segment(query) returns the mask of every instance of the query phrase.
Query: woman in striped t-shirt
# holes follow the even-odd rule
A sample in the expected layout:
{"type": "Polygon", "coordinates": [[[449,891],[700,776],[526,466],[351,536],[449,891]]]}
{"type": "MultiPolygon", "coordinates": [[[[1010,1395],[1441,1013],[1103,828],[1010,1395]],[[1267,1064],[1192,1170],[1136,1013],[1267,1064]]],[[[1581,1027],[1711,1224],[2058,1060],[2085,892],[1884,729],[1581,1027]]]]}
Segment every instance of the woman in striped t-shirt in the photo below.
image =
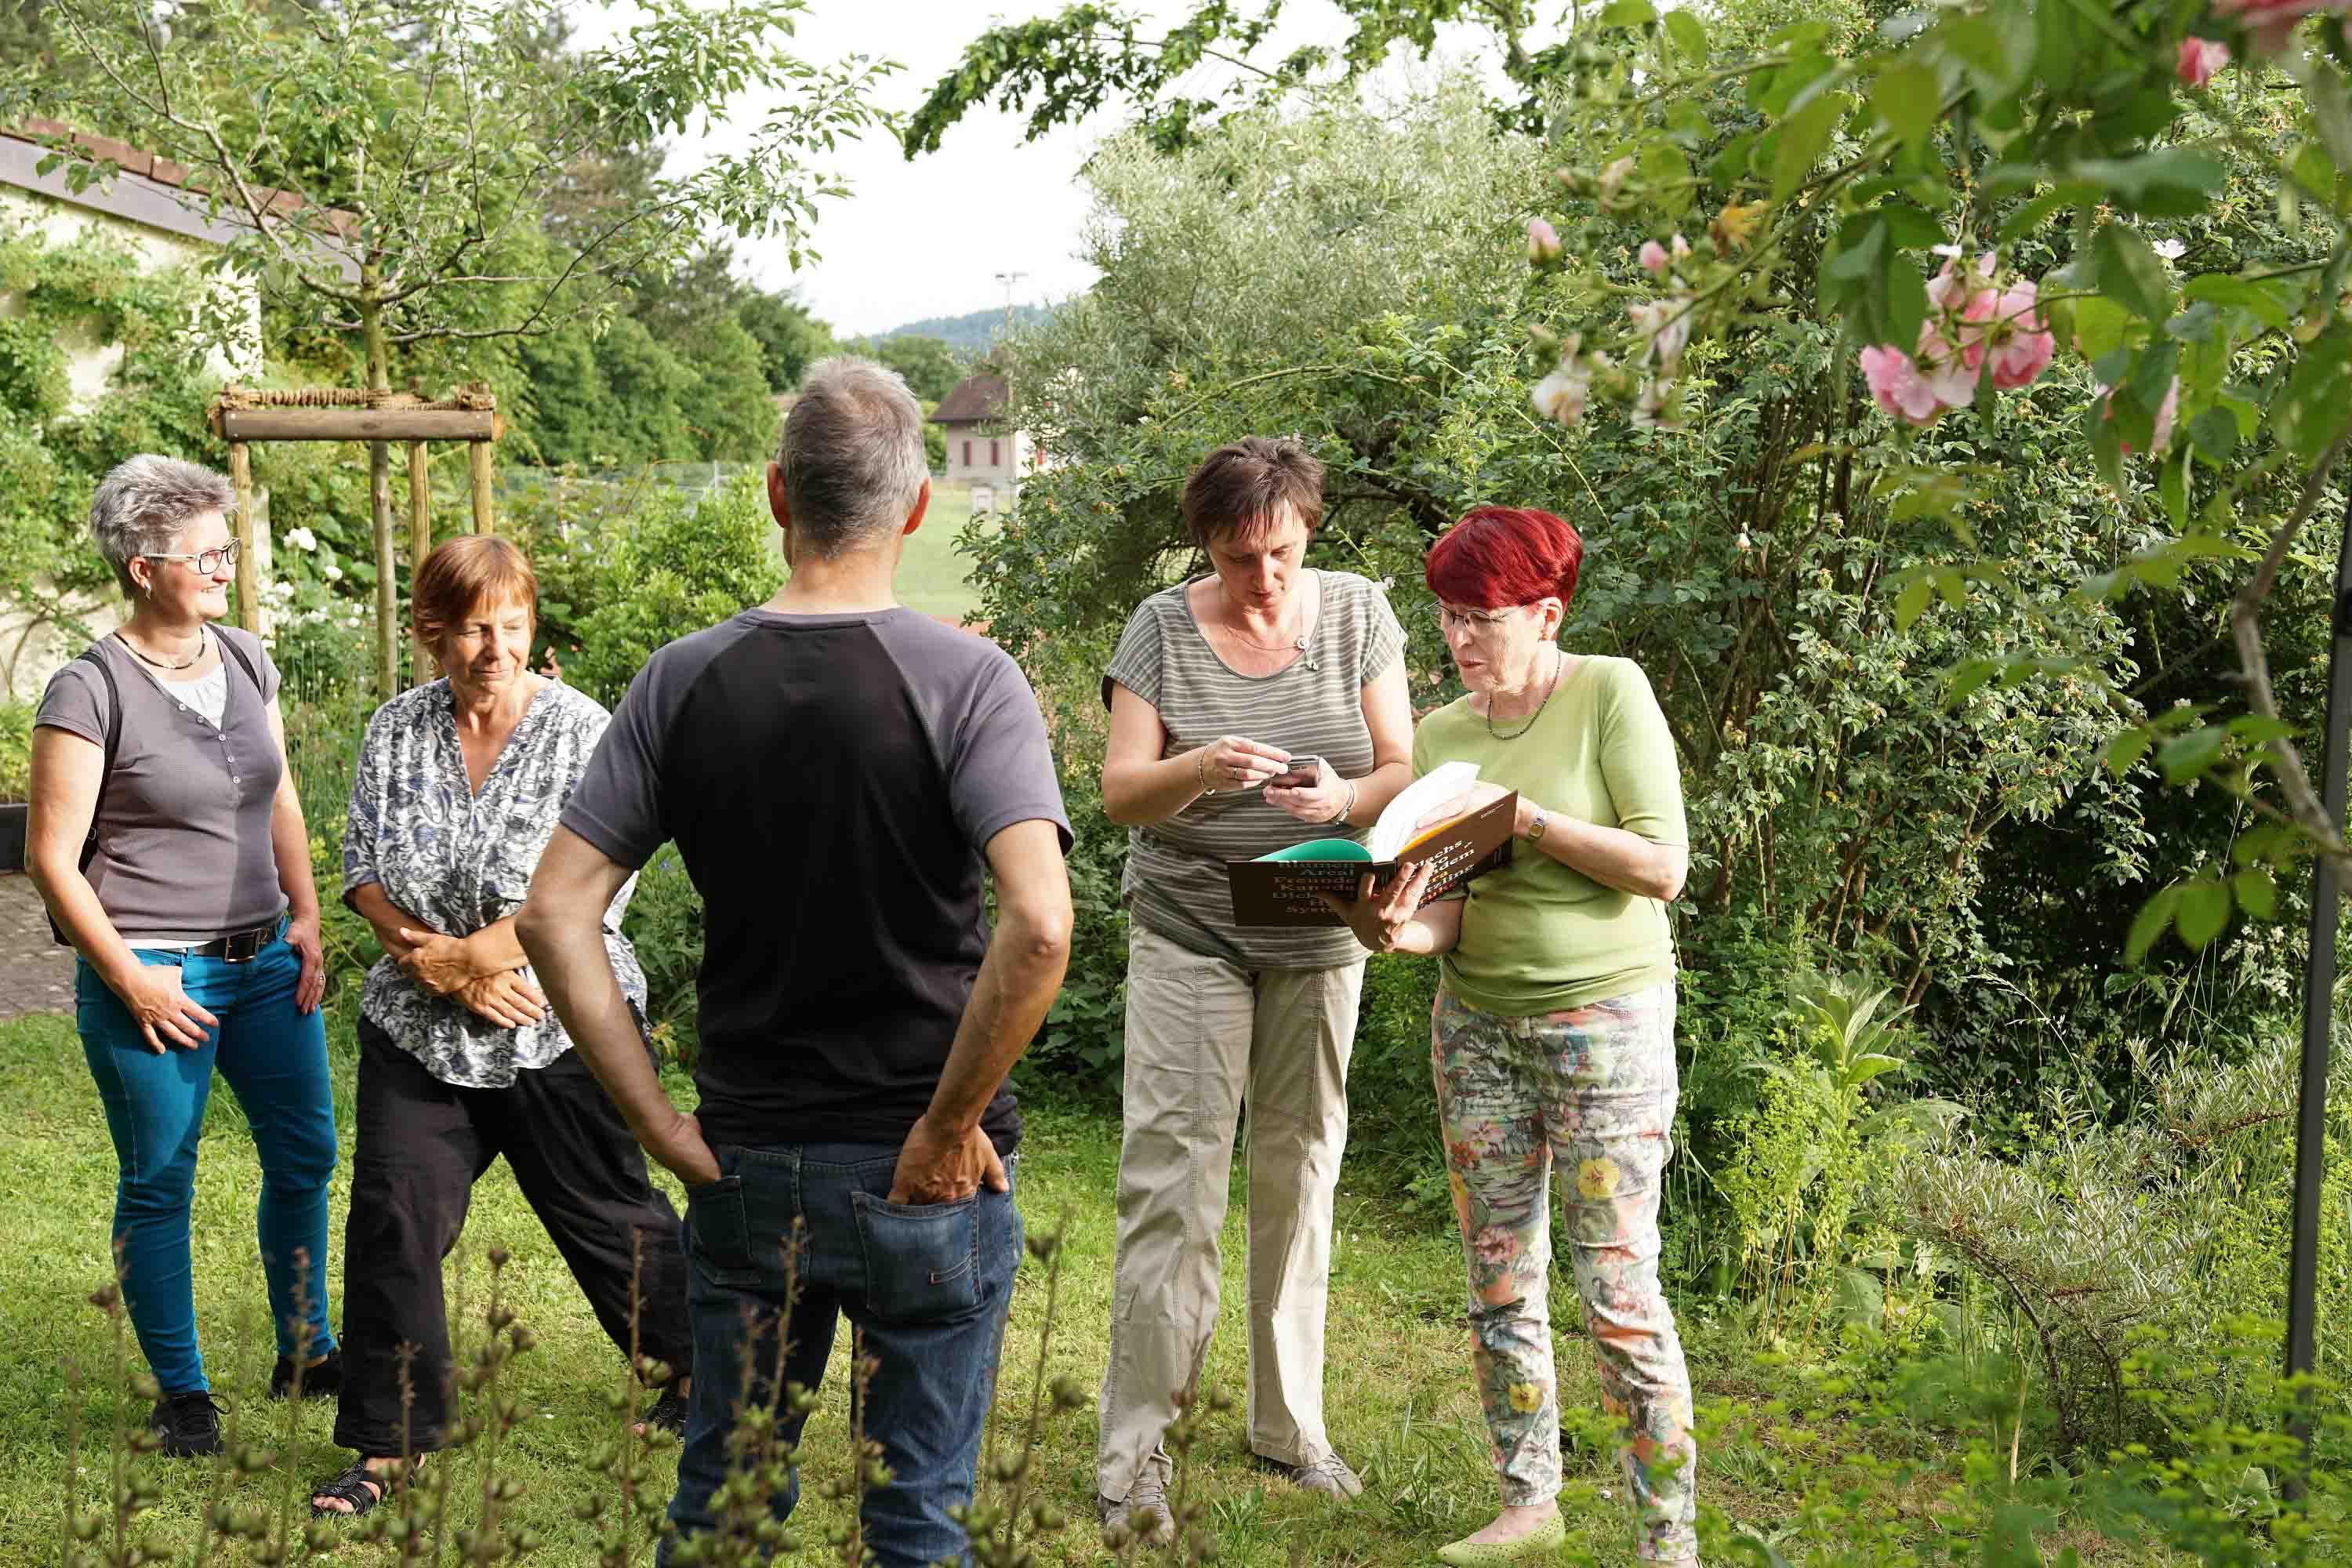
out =
{"type": "Polygon", "coordinates": [[[1347,929],[1237,927],[1224,863],[1368,826],[1410,778],[1411,725],[1400,626],[1379,585],[1357,575],[1307,568],[1303,556],[1322,513],[1322,468],[1297,441],[1249,438],[1213,451],[1187,481],[1181,508],[1192,541],[1215,571],[1149,597],[1133,614],[1103,682],[1112,726],[1102,781],[1107,814],[1132,829],[1123,890],[1131,922],[1114,1312],[1097,1454],[1100,1521],[1157,1541],[1171,1533],[1162,1434],[1177,1414],[1171,1392],[1194,1384],[1213,1331],[1219,1299],[1220,1236],[1240,1108],[1249,1108],[1250,1444],[1305,1488],[1347,1499],[1361,1488],[1329,1444],[1322,1417],[1322,1347],[1332,1202],[1346,1127],[1345,1079],[1366,956],[1347,929]],[[1292,756],[1321,758],[1310,779],[1287,768],[1292,756]]]}

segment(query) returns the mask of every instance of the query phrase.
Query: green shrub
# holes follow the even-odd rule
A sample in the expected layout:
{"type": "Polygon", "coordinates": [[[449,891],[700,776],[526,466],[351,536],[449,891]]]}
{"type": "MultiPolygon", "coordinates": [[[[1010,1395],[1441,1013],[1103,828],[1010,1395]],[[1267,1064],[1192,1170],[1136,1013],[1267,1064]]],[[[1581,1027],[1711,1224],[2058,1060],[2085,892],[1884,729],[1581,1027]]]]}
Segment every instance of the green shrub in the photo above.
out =
{"type": "Polygon", "coordinates": [[[20,702],[0,702],[0,802],[21,802],[29,798],[30,749],[34,704],[20,702]]]}
{"type": "Polygon", "coordinates": [[[1395,1211],[1432,1224],[1453,1224],[1452,1205],[1434,1101],[1430,1017],[1438,981],[1438,964],[1426,959],[1390,954],[1373,956],[1367,964],[1357,1037],[1349,1074],[1349,1131],[1345,1185],[1350,1194],[1371,1194],[1395,1211]]]}
{"type": "Polygon", "coordinates": [[[670,486],[646,479],[626,487],[576,480],[562,480],[517,505],[517,537],[531,558],[541,583],[541,646],[556,659],[567,682],[611,708],[654,651],[675,637],[719,622],[772,595],[782,576],[761,469],[740,473],[699,503],[670,486]]]}
{"type": "Polygon", "coordinates": [[[674,845],[665,845],[641,870],[623,925],[647,980],[646,1021],[660,1054],[691,1069],[696,1057],[698,1007],[697,979],[703,952],[703,906],[674,845]]]}
{"type": "Polygon", "coordinates": [[[1108,661],[1110,647],[1097,638],[1075,637],[1033,645],[1024,661],[1052,737],[1057,776],[1074,839],[1067,859],[1075,915],[1071,958],[1065,983],[1033,1045],[1014,1070],[1015,1089],[1099,1100],[1116,1092],[1122,1071],[1129,922],[1119,889],[1127,854],[1127,829],[1109,822],[1101,805],[1099,768],[1108,728],[1099,692],[1099,671],[1108,661]]]}

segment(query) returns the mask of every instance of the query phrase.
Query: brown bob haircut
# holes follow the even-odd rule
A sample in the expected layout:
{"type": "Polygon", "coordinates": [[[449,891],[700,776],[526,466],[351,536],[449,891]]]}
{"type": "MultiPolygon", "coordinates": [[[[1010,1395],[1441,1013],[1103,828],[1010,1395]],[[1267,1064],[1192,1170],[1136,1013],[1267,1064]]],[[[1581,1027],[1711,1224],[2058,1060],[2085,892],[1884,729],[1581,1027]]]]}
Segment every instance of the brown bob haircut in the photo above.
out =
{"type": "Polygon", "coordinates": [[[437,652],[449,631],[478,608],[516,602],[525,606],[535,628],[538,605],[538,586],[534,572],[523,552],[509,541],[491,535],[461,535],[435,548],[416,573],[412,592],[412,613],[418,640],[437,652]]]}
{"type": "Polygon", "coordinates": [[[1213,450],[1190,476],[1181,493],[1180,510],[1192,544],[1206,551],[1216,539],[1238,532],[1255,532],[1276,524],[1286,509],[1303,521],[1311,534],[1319,525],[1323,512],[1324,466],[1296,437],[1249,437],[1213,450]]]}

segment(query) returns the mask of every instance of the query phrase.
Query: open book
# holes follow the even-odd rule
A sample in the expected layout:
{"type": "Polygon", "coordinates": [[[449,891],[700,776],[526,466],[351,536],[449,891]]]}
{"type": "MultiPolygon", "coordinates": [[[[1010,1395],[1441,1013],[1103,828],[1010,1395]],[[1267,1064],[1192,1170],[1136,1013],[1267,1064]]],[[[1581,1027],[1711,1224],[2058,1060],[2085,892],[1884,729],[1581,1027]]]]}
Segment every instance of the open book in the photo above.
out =
{"type": "Polygon", "coordinates": [[[1518,797],[1510,793],[1477,810],[1420,831],[1417,823],[1465,791],[1478,779],[1475,763],[1445,763],[1405,789],[1385,808],[1362,843],[1340,836],[1307,841],[1252,860],[1227,862],[1235,923],[1253,926],[1336,926],[1345,923],[1321,901],[1320,894],[1352,900],[1366,872],[1382,888],[1402,870],[1425,860],[1434,863],[1425,899],[1434,899],[1486,872],[1511,863],[1518,797]]]}

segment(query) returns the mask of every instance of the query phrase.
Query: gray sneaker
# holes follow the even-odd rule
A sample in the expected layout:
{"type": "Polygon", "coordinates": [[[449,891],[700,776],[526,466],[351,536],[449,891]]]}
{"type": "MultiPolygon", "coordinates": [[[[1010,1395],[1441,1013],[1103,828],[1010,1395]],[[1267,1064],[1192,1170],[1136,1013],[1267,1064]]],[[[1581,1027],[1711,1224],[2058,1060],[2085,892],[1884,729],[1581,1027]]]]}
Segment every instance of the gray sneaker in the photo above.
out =
{"type": "Polygon", "coordinates": [[[1106,1544],[1115,1550],[1129,1541],[1139,1541],[1146,1546],[1163,1546],[1174,1541],[1175,1527],[1166,1494],[1172,1463],[1165,1455],[1154,1454],[1148,1461],[1125,1499],[1117,1500],[1097,1496],[1097,1512],[1106,1544]]]}
{"type": "Polygon", "coordinates": [[[1337,1455],[1327,1453],[1304,1464],[1296,1466],[1270,1461],[1294,1483],[1303,1489],[1326,1495],[1342,1502],[1360,1496],[1362,1487],[1360,1479],[1349,1465],[1337,1455]]]}

